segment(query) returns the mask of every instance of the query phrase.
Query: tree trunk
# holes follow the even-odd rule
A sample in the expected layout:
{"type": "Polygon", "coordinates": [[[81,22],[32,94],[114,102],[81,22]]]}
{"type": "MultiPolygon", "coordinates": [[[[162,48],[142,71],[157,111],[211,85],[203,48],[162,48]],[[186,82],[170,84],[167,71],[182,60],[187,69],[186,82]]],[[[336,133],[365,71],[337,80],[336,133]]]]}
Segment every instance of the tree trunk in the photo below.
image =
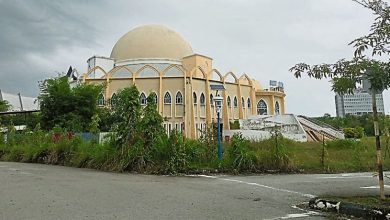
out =
{"type": "Polygon", "coordinates": [[[377,163],[378,173],[380,192],[380,199],[383,200],[385,199],[384,190],[383,168],[382,161],[381,151],[380,140],[378,117],[377,107],[376,102],[376,92],[372,91],[372,103],[374,122],[374,127],[376,143],[376,151],[377,163]]]}

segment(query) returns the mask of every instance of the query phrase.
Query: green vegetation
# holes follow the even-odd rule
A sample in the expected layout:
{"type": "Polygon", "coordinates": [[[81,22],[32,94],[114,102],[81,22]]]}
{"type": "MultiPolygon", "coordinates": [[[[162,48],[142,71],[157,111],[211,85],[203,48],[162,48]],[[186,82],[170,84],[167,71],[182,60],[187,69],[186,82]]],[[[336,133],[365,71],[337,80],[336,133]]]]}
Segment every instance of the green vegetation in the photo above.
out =
{"type": "Polygon", "coordinates": [[[364,133],[364,129],[360,127],[356,127],[358,128],[344,128],[343,131],[346,139],[347,138],[352,138],[359,139],[363,137],[364,133]]]}
{"type": "Polygon", "coordinates": [[[235,121],[231,121],[230,124],[230,129],[232,130],[239,129],[240,128],[239,121],[237,120],[233,120],[235,121]]]}
{"type": "MultiPolygon", "coordinates": [[[[134,85],[117,92],[115,103],[111,102],[111,108],[97,108],[97,96],[100,92],[101,87],[77,87],[72,89],[65,85],[66,81],[60,78],[50,82],[47,86],[48,90],[40,99],[48,99],[40,104],[46,108],[37,119],[48,119],[43,129],[38,122],[34,128],[18,133],[11,126],[6,135],[7,142],[1,136],[0,141],[0,160],[51,164],[91,168],[110,171],[167,174],[212,172],[245,173],[274,172],[332,172],[355,171],[370,171],[374,169],[375,150],[371,147],[374,143],[374,139],[365,137],[360,141],[350,140],[341,140],[326,142],[326,151],[323,151],[322,143],[300,143],[284,139],[277,130],[273,131],[273,136],[268,140],[253,142],[245,139],[239,134],[234,135],[230,143],[223,143],[223,156],[220,162],[217,157],[216,127],[210,124],[199,140],[185,139],[180,132],[174,131],[168,137],[162,125],[163,119],[158,112],[154,93],[148,95],[146,105],[141,107],[138,88],[134,85]],[[89,131],[95,135],[101,129],[111,132],[107,140],[100,144],[95,140],[85,141],[73,133],[80,131],[89,131]],[[78,115],[61,110],[55,105],[47,104],[48,100],[52,100],[57,105],[74,110],[78,115]],[[76,107],[74,103],[88,103],[83,107],[76,107]],[[65,98],[64,93],[74,98],[65,98]],[[64,103],[60,102],[59,97],[64,98],[64,103]],[[79,124],[70,125],[71,121],[79,124]],[[93,105],[92,110],[86,109],[93,105]],[[54,113],[48,110],[53,109],[54,113]]],[[[385,167],[390,167],[390,153],[385,155],[385,167]]],[[[388,146],[389,136],[383,136],[383,142],[388,146]]]]}
{"type": "MultiPolygon", "coordinates": [[[[374,122],[372,114],[368,114],[360,116],[348,115],[347,116],[343,118],[337,117],[330,117],[332,116],[326,114],[322,117],[319,117],[313,118],[318,121],[323,122],[331,126],[340,130],[342,130],[345,128],[363,128],[364,134],[367,136],[374,136],[374,122]]],[[[378,116],[379,122],[379,126],[380,130],[384,135],[385,127],[389,128],[390,126],[390,116],[386,115],[380,115],[378,116]]]]}
{"type": "Polygon", "coordinates": [[[364,196],[346,197],[340,197],[326,196],[324,197],[320,197],[322,198],[333,201],[339,201],[344,202],[357,204],[366,206],[374,208],[382,208],[389,209],[390,205],[390,197],[386,196],[385,200],[381,200],[377,198],[379,197],[368,196],[364,196]]]}
{"type": "MultiPolygon", "coordinates": [[[[119,147],[112,142],[107,142],[103,144],[99,144],[93,141],[84,141],[68,133],[44,132],[38,127],[34,130],[19,134],[12,131],[8,134],[7,144],[0,138],[0,160],[51,164],[78,167],[83,167],[109,171],[166,174],[212,172],[242,173],[281,172],[296,172],[313,173],[328,172],[332,173],[362,171],[371,171],[375,169],[375,150],[371,147],[375,142],[374,138],[363,138],[359,141],[349,140],[326,141],[326,153],[324,162],[326,170],[324,170],[321,163],[322,143],[312,142],[300,143],[278,137],[277,145],[276,138],[258,142],[253,142],[243,139],[241,135],[235,135],[229,143],[223,143],[223,160],[218,162],[216,150],[217,146],[212,139],[208,145],[205,139],[201,140],[185,140],[180,133],[175,131],[168,137],[164,134],[155,139],[148,147],[141,140],[128,147],[119,147]]],[[[384,167],[390,169],[390,158],[385,158],[384,167]]]]}
{"type": "Polygon", "coordinates": [[[4,100],[0,100],[0,112],[4,112],[8,110],[10,107],[9,103],[8,102],[4,100]]]}
{"type": "Polygon", "coordinates": [[[47,79],[43,85],[43,92],[39,98],[40,102],[41,118],[40,122],[43,129],[48,130],[52,129],[57,126],[69,131],[89,131],[92,121],[92,117],[98,113],[98,109],[97,104],[98,96],[102,90],[102,86],[99,86],[87,84],[82,84],[72,88],[69,85],[67,76],[56,79],[47,79]]]}

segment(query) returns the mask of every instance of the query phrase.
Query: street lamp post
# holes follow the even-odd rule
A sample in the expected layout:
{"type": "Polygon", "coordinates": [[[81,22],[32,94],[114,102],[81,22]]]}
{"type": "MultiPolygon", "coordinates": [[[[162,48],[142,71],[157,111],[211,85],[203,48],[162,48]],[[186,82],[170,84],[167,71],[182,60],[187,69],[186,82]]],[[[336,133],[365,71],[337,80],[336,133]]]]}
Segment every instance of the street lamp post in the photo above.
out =
{"type": "Polygon", "coordinates": [[[222,153],[221,140],[221,136],[220,119],[220,113],[222,108],[222,104],[223,98],[221,96],[217,95],[214,99],[216,109],[217,117],[217,126],[218,134],[217,132],[218,148],[218,160],[221,160],[222,158],[222,153]]]}
{"type": "Polygon", "coordinates": [[[223,84],[213,84],[215,85],[210,85],[210,89],[214,91],[216,91],[216,95],[214,99],[217,116],[217,123],[218,129],[217,127],[218,133],[218,138],[217,136],[218,144],[218,160],[221,160],[222,158],[222,153],[221,140],[220,115],[222,107],[223,98],[218,94],[218,91],[224,91],[225,89],[223,84]]]}

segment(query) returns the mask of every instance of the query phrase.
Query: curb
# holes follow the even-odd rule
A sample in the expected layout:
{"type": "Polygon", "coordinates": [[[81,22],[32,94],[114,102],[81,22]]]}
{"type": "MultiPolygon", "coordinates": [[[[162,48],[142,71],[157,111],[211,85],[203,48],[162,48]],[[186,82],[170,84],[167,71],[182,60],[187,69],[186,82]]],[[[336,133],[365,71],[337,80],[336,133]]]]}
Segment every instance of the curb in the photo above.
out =
{"type": "Polygon", "coordinates": [[[335,212],[347,215],[351,215],[355,217],[367,219],[390,220],[390,208],[386,209],[380,208],[375,208],[367,206],[344,202],[339,202],[322,199],[318,198],[314,198],[309,201],[309,207],[315,209],[324,211],[328,211],[335,212]]]}

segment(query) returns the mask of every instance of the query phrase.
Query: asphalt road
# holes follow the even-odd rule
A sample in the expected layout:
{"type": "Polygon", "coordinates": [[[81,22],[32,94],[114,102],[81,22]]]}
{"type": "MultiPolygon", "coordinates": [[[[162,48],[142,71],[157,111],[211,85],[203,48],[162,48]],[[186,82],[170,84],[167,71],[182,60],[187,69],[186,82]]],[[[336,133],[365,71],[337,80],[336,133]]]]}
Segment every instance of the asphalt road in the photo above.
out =
{"type": "MultiPolygon", "coordinates": [[[[377,178],[373,178],[371,173],[338,174],[328,175],[268,175],[246,176],[188,176],[176,177],[110,173],[91,170],[46,165],[0,162],[0,219],[4,220],[23,219],[29,220],[42,219],[291,219],[328,219],[321,214],[300,209],[294,206],[308,201],[311,197],[321,195],[357,195],[378,194],[377,178]]],[[[386,193],[390,195],[390,186],[386,186],[386,193]]]]}

